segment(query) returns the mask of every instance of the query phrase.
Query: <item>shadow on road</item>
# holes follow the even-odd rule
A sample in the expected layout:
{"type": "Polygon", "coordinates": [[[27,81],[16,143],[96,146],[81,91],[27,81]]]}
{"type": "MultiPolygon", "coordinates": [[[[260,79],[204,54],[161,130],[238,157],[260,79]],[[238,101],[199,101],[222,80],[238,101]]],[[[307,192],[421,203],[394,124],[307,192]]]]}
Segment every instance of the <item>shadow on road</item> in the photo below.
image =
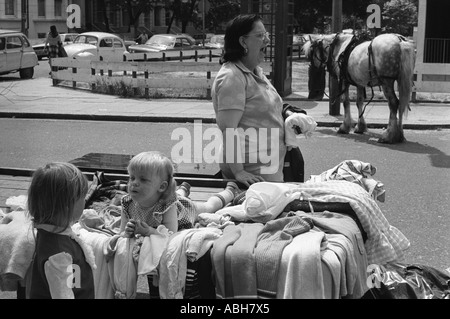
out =
{"type": "Polygon", "coordinates": [[[433,167],[444,168],[450,168],[450,156],[443,152],[438,148],[417,142],[408,141],[407,131],[405,132],[406,142],[398,144],[386,144],[377,142],[381,135],[382,134],[371,131],[367,132],[364,134],[357,134],[353,133],[347,134],[338,134],[337,132],[338,128],[325,128],[318,130],[322,134],[339,137],[359,143],[365,143],[397,151],[414,154],[424,154],[428,155],[433,167]]]}

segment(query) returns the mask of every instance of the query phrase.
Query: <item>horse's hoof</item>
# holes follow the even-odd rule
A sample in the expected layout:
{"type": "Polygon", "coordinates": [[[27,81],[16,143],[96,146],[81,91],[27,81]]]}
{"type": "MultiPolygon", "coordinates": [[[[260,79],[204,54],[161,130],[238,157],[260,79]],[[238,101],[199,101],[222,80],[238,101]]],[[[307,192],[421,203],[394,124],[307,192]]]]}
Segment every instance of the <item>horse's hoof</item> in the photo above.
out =
{"type": "Polygon", "coordinates": [[[340,128],[339,128],[337,132],[339,134],[349,134],[349,130],[344,129],[340,128]]]}

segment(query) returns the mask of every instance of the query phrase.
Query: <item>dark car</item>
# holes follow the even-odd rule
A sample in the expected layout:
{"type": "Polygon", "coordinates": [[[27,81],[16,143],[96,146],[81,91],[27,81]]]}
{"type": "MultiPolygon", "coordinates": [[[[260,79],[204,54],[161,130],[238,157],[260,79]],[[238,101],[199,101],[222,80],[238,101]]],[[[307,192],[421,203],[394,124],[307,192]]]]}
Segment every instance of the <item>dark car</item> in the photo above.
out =
{"type": "Polygon", "coordinates": [[[193,35],[193,39],[194,38],[197,45],[202,45],[207,43],[211,41],[209,40],[215,35],[212,33],[199,33],[201,34],[197,34],[193,35]]]}
{"type": "Polygon", "coordinates": [[[165,52],[185,50],[194,50],[199,49],[202,47],[195,44],[195,39],[187,34],[154,34],[148,41],[143,44],[131,45],[129,48],[130,53],[146,53],[165,52]]]}
{"type": "Polygon", "coordinates": [[[131,45],[129,48],[130,53],[147,53],[156,52],[185,49],[191,49],[200,48],[195,44],[195,40],[190,36],[183,34],[155,34],[144,44],[131,45]]]}
{"type": "Polygon", "coordinates": [[[148,53],[146,54],[162,52],[167,53],[167,59],[179,59],[179,51],[187,51],[186,54],[183,54],[183,58],[192,58],[195,54],[194,50],[201,49],[202,47],[195,44],[195,40],[192,36],[185,34],[156,34],[151,37],[145,44],[131,45],[129,48],[130,53],[148,53]]]}

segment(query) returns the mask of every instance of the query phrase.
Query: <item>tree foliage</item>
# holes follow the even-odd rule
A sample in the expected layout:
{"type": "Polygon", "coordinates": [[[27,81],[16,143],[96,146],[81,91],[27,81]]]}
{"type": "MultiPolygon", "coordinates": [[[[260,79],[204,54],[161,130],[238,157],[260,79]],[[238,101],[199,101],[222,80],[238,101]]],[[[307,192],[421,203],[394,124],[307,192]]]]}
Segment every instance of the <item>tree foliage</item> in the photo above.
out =
{"type": "MultiPolygon", "coordinates": [[[[343,29],[349,28],[356,29],[366,29],[366,21],[368,16],[367,7],[371,4],[375,4],[379,5],[382,11],[382,29],[386,32],[395,32],[407,35],[412,33],[413,27],[417,25],[417,12],[418,0],[342,0],[342,19],[343,29]]],[[[320,1],[314,0],[294,0],[294,17],[297,28],[297,32],[308,33],[322,33],[331,32],[330,28],[332,16],[332,10],[333,0],[324,0],[320,1]]]]}
{"type": "Polygon", "coordinates": [[[398,33],[403,35],[408,36],[413,34],[413,28],[417,23],[417,7],[412,1],[408,0],[392,0],[385,3],[383,9],[382,16],[383,14],[383,28],[385,32],[392,33],[398,33]]]}
{"type": "Polygon", "coordinates": [[[220,33],[224,32],[225,26],[227,22],[240,13],[240,0],[209,0],[210,8],[207,14],[206,20],[207,24],[207,29],[216,33],[220,33]]]}
{"type": "Polygon", "coordinates": [[[199,0],[166,0],[166,10],[169,10],[171,13],[171,19],[168,28],[167,33],[170,33],[170,29],[173,21],[181,22],[182,28],[181,28],[183,33],[186,33],[186,28],[189,22],[191,22],[195,25],[198,24],[198,8],[199,0]]]}
{"type": "MultiPolygon", "coordinates": [[[[226,23],[240,12],[241,0],[204,0],[209,2],[209,11],[200,16],[199,0],[110,0],[110,7],[115,8],[119,7],[128,14],[129,27],[134,25],[137,30],[140,15],[154,10],[155,6],[164,3],[170,15],[170,20],[167,30],[168,34],[174,21],[181,22],[182,32],[186,32],[186,28],[191,22],[198,30],[203,28],[203,19],[205,15],[205,28],[210,32],[223,32],[226,23]]],[[[378,4],[382,10],[382,28],[384,32],[394,32],[406,35],[412,34],[413,27],[417,25],[417,12],[418,0],[342,0],[342,17],[343,29],[349,28],[356,29],[366,29],[366,21],[368,16],[367,7],[371,4],[378,4]]],[[[294,0],[294,17],[295,31],[305,33],[323,33],[330,32],[333,0],[294,0]]],[[[104,22],[108,27],[108,19],[105,9],[104,22]]],[[[106,0],[99,0],[104,4],[106,0]]]]}

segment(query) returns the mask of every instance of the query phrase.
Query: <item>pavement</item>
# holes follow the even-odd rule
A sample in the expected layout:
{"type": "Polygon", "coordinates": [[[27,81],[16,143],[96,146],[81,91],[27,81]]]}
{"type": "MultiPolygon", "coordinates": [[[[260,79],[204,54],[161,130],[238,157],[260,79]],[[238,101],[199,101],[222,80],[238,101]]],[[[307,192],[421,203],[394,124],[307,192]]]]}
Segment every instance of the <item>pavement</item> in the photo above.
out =
{"type": "MultiPolygon", "coordinates": [[[[6,81],[0,82],[0,118],[66,119],[87,120],[116,121],[167,122],[192,122],[196,120],[200,120],[205,123],[216,123],[211,100],[183,99],[161,99],[127,98],[92,92],[88,90],[59,86],[53,86],[51,78],[36,78],[28,80],[6,81]]],[[[421,101],[417,103],[411,103],[411,109],[404,121],[404,129],[429,129],[450,128],[450,102],[441,103],[421,101]]],[[[327,98],[321,101],[315,101],[307,100],[308,92],[294,92],[283,99],[287,102],[302,107],[313,117],[319,126],[338,127],[343,119],[343,107],[341,106],[340,115],[335,116],[329,115],[330,105],[327,98]]],[[[364,115],[369,128],[386,128],[389,116],[389,109],[386,101],[372,101],[367,107],[364,115]]],[[[353,120],[357,119],[357,109],[353,101],[351,109],[353,120]]]]}

